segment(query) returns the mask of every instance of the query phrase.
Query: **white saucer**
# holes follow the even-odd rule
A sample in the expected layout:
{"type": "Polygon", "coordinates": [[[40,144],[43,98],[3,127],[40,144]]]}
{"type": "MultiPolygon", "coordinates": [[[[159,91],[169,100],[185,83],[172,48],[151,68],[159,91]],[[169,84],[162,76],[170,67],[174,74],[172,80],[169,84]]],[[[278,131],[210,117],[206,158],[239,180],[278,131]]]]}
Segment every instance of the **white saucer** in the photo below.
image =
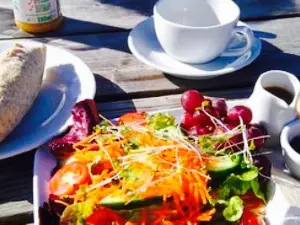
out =
{"type": "MultiPolygon", "coordinates": [[[[80,59],[65,50],[48,45],[47,48],[45,70],[42,87],[33,105],[21,122],[7,138],[0,143],[0,159],[11,157],[34,149],[46,142],[54,136],[59,134],[65,130],[71,122],[71,110],[74,104],[79,101],[88,98],[93,100],[96,90],[96,85],[93,73],[80,59]]],[[[0,41],[0,53],[10,47],[16,42],[26,45],[35,45],[39,43],[29,41],[0,41]]]]}
{"type": "MultiPolygon", "coordinates": [[[[128,39],[128,46],[131,51],[140,61],[166,73],[179,77],[193,79],[197,79],[210,78],[233,72],[246,66],[253,62],[258,56],[261,50],[261,41],[257,37],[250,51],[239,57],[220,57],[206,64],[186,64],[178,61],[169,56],[162,48],[159,43],[156,36],[152,16],[136,26],[130,33],[128,39]]],[[[236,40],[231,44],[235,47],[237,41],[241,42],[241,37],[240,40],[236,40]]],[[[247,26],[244,22],[238,22],[238,25],[247,26]]]]}

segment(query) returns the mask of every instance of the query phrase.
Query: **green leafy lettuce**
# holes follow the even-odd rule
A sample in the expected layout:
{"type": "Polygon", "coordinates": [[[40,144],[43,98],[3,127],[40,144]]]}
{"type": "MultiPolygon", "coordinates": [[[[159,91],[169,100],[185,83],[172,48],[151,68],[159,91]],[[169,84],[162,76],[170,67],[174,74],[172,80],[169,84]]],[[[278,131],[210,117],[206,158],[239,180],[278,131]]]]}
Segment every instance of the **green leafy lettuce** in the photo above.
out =
{"type": "Polygon", "coordinates": [[[261,199],[265,202],[265,197],[263,192],[261,191],[260,186],[258,182],[258,175],[259,169],[253,166],[242,172],[243,173],[229,175],[217,190],[217,198],[209,202],[213,205],[219,204],[225,206],[222,213],[225,219],[230,222],[238,221],[241,217],[243,212],[243,200],[239,197],[245,194],[250,191],[254,193],[256,197],[261,199]]]}
{"type": "Polygon", "coordinates": [[[62,215],[60,218],[60,222],[61,224],[76,225],[85,225],[85,221],[87,217],[91,215],[95,206],[92,202],[88,201],[85,202],[77,203],[67,206],[62,215]]]}
{"type": "Polygon", "coordinates": [[[235,197],[231,197],[227,204],[226,208],[223,211],[223,215],[226,220],[232,222],[234,222],[240,219],[243,213],[243,200],[238,196],[233,196],[235,197]]]}
{"type": "Polygon", "coordinates": [[[249,191],[253,191],[253,192],[256,196],[257,197],[265,201],[265,199],[264,195],[260,189],[260,186],[258,182],[258,174],[259,170],[255,167],[252,167],[252,168],[240,174],[236,175],[237,174],[232,174],[226,178],[226,179],[218,190],[217,192],[218,198],[222,199],[226,199],[230,197],[230,196],[239,195],[243,195],[247,193],[249,191]]]}
{"type": "Polygon", "coordinates": [[[147,118],[149,126],[156,130],[159,130],[164,129],[170,126],[176,126],[175,119],[171,114],[167,113],[156,113],[154,114],[147,117],[149,118],[147,118]]]}

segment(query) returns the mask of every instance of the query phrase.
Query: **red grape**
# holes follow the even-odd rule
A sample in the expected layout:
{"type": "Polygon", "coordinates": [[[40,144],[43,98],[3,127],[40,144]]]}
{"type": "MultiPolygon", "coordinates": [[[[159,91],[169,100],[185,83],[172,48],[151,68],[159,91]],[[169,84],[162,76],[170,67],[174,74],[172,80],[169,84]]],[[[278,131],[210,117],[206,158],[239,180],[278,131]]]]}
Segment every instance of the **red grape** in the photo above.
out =
{"type": "Polygon", "coordinates": [[[216,128],[215,132],[216,136],[217,134],[221,134],[224,133],[229,132],[228,130],[228,129],[230,130],[232,130],[234,127],[232,125],[224,123],[224,125],[225,126],[218,125],[216,128]],[[224,126],[227,127],[225,128],[229,128],[227,129],[225,129],[224,126]]]}
{"type": "Polygon", "coordinates": [[[214,132],[216,127],[215,126],[214,124],[210,124],[212,125],[207,125],[206,128],[211,132],[209,133],[213,133],[214,132]]]}
{"type": "Polygon", "coordinates": [[[195,121],[192,115],[186,112],[182,115],[181,122],[181,126],[183,129],[188,130],[195,125],[195,121]]]}
{"type": "MultiPolygon", "coordinates": [[[[226,148],[235,152],[235,151],[239,151],[242,148],[243,144],[243,139],[241,134],[236,134],[231,137],[223,142],[217,143],[215,146],[217,150],[222,150],[220,149],[226,148]]],[[[222,126],[218,125],[220,126],[217,126],[214,132],[214,135],[221,135],[221,134],[229,132],[229,131],[222,126]]],[[[232,126],[228,124],[224,124],[229,130],[233,129],[233,127],[232,126]]]]}
{"type": "Polygon", "coordinates": [[[210,131],[207,127],[203,126],[195,125],[197,126],[192,127],[189,132],[189,134],[194,135],[203,135],[211,133],[210,131]]]}
{"type": "Polygon", "coordinates": [[[227,105],[224,99],[216,98],[214,99],[212,99],[212,107],[216,109],[216,110],[220,116],[222,118],[227,116],[227,105]]]}
{"type": "Polygon", "coordinates": [[[190,90],[185,92],[184,92],[181,97],[181,104],[184,109],[189,113],[194,113],[196,109],[197,108],[201,107],[201,102],[202,104],[203,97],[198,91],[194,90],[190,90]]]}
{"type": "Polygon", "coordinates": [[[197,110],[193,115],[193,117],[197,124],[204,126],[209,125],[213,124],[212,123],[210,117],[201,110],[197,110]]]}
{"type": "Polygon", "coordinates": [[[255,148],[255,149],[259,149],[262,148],[265,142],[265,138],[261,137],[265,135],[263,131],[256,125],[253,125],[251,124],[246,127],[247,138],[248,140],[254,138],[256,138],[253,141],[255,148]]]}
{"type": "Polygon", "coordinates": [[[229,123],[234,126],[238,126],[240,123],[239,117],[241,117],[243,121],[244,124],[248,124],[251,122],[252,118],[252,113],[250,109],[248,107],[239,105],[240,106],[236,106],[230,109],[228,113],[227,118],[228,123],[229,123]]]}
{"type": "Polygon", "coordinates": [[[268,135],[266,128],[261,124],[251,123],[252,126],[254,126],[260,130],[264,135],[268,135]]]}
{"type": "MultiPolygon", "coordinates": [[[[243,144],[243,138],[242,134],[237,134],[233,136],[229,139],[230,141],[230,145],[237,144],[237,147],[242,148],[243,144]]],[[[235,146],[232,147],[235,148],[235,146]]]]}

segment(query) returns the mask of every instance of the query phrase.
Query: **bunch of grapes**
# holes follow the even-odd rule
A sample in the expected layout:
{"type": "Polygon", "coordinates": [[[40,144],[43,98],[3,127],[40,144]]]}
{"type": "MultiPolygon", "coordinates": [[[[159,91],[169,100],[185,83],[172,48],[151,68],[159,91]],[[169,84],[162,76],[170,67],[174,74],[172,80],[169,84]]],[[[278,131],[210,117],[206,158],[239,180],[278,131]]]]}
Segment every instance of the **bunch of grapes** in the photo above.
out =
{"type": "MultiPolygon", "coordinates": [[[[266,132],[263,126],[256,124],[251,124],[252,116],[251,110],[247,107],[242,105],[238,105],[228,109],[227,105],[224,99],[216,98],[207,98],[202,95],[196,90],[190,90],[183,93],[181,97],[181,102],[184,112],[181,121],[181,126],[188,134],[195,135],[219,134],[223,132],[227,132],[227,128],[231,130],[241,125],[241,120],[244,125],[246,125],[246,134],[248,140],[252,140],[252,144],[257,149],[261,148],[265,142],[265,138],[260,138],[265,136],[266,132]],[[219,124],[225,125],[223,127],[219,124]]],[[[243,141],[242,133],[238,135],[234,136],[230,139],[231,144],[244,142],[243,141]]]]}

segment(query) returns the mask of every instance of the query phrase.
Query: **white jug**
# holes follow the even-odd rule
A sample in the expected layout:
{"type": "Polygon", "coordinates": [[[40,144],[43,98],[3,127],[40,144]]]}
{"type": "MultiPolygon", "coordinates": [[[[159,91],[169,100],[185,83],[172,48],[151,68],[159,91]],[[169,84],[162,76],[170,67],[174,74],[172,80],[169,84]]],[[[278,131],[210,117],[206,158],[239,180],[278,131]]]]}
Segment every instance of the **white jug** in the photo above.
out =
{"type": "Polygon", "coordinates": [[[300,83],[296,76],[284,71],[274,70],[263,73],[260,77],[259,77],[255,85],[254,90],[247,102],[247,106],[251,109],[253,114],[253,118],[252,122],[262,124],[266,128],[268,133],[271,137],[267,141],[267,146],[274,146],[279,144],[279,137],[282,130],[285,125],[296,118],[296,103],[299,95],[300,89],[300,83]],[[290,104],[265,89],[267,87],[278,87],[284,89],[292,94],[293,98],[290,104]]]}

